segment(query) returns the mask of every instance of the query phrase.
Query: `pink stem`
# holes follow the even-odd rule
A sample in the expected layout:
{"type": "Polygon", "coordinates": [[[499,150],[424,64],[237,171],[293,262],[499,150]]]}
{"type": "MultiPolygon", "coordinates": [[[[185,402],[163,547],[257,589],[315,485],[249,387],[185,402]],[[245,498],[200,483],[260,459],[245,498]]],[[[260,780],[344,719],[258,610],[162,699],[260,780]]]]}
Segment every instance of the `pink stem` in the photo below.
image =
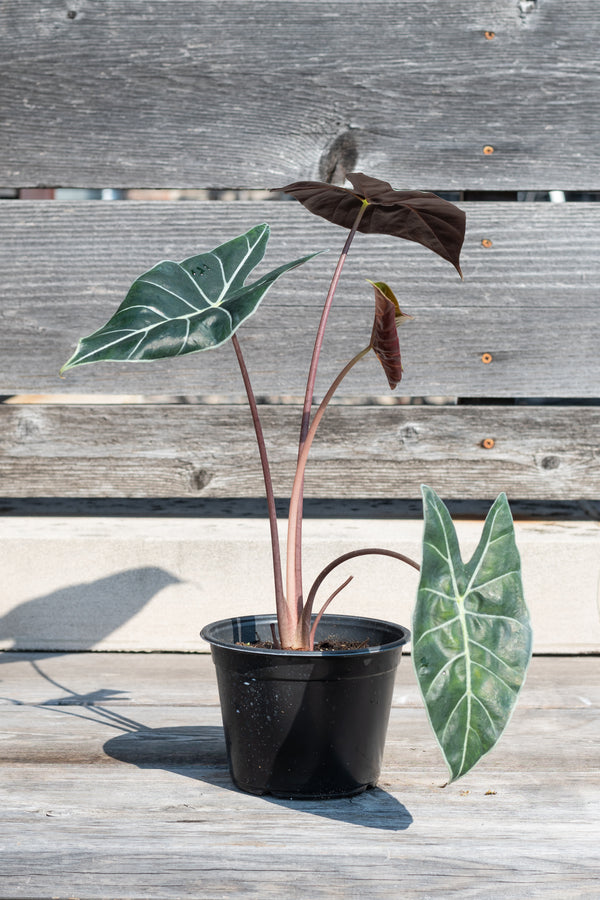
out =
{"type": "MultiPolygon", "coordinates": [[[[315,341],[307,382],[302,416],[299,447],[299,459],[307,437],[314,394],[318,364],[329,314],[340,276],[352,242],[369,201],[363,200],[337,263],[324,305],[315,341]]],[[[302,588],[302,520],[303,496],[303,477],[299,483],[299,508],[293,524],[293,552],[291,559],[288,552],[287,566],[288,602],[294,606],[299,620],[303,605],[302,588]]],[[[291,543],[288,538],[288,548],[291,543]]],[[[288,527],[292,524],[290,519],[288,527]]]]}
{"type": "Polygon", "coordinates": [[[351,559],[366,555],[379,555],[391,557],[399,560],[411,566],[418,571],[420,571],[420,567],[418,563],[405,555],[396,551],[382,548],[365,548],[346,553],[335,559],[324,568],[315,580],[309,592],[303,612],[303,620],[309,623],[312,615],[312,608],[317,591],[324,580],[337,566],[351,559]]]}
{"type": "Polygon", "coordinates": [[[309,639],[309,650],[313,650],[316,632],[319,623],[323,615],[330,604],[341,591],[353,580],[353,576],[351,575],[333,592],[325,602],[316,616],[311,629],[309,639]]]}
{"type": "Polygon", "coordinates": [[[289,621],[289,611],[285,601],[283,585],[281,559],[275,500],[265,442],[254,394],[237,335],[233,334],[232,341],[240,368],[246,391],[255,431],[263,473],[266,493],[271,539],[277,617],[280,632],[295,629],[295,623],[289,621]]]}
{"type": "MultiPolygon", "coordinates": [[[[322,400],[314,416],[300,451],[290,501],[288,527],[287,552],[289,560],[294,552],[295,546],[296,525],[302,519],[302,493],[304,481],[304,476],[310,450],[320,422],[331,399],[340,383],[357,362],[365,356],[371,349],[370,345],[358,353],[339,373],[322,400]]],[[[299,623],[299,631],[297,638],[303,647],[307,645],[310,616],[306,619],[305,611],[301,608],[298,615],[299,623]]],[[[288,582],[288,596],[293,596],[289,592],[294,587],[288,582]]],[[[292,573],[288,564],[288,579],[292,573]]]]}

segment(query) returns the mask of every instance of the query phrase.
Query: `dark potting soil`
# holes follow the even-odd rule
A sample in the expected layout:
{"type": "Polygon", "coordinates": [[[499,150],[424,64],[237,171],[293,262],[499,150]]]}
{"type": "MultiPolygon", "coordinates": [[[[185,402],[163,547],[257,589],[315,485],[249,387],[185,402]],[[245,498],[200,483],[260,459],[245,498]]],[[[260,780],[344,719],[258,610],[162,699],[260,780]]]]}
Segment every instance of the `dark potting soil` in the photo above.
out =
{"type": "MultiPolygon", "coordinates": [[[[313,649],[316,651],[343,651],[364,649],[369,646],[369,638],[362,641],[356,641],[342,640],[338,639],[334,636],[331,636],[318,642],[313,649]]],[[[258,641],[250,643],[237,642],[237,646],[247,646],[259,649],[279,649],[274,646],[273,641],[258,641]]]]}

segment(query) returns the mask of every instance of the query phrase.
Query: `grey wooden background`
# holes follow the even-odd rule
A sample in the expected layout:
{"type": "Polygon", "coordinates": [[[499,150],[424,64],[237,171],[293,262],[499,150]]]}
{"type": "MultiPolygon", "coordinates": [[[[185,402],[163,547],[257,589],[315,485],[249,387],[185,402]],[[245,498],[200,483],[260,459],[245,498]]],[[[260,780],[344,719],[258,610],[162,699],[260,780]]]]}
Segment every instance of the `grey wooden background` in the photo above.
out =
{"type": "MultiPolygon", "coordinates": [[[[391,397],[375,360],[366,360],[339,391],[346,404],[332,409],[323,424],[307,483],[308,496],[415,497],[424,479],[450,498],[488,498],[504,488],[511,498],[594,499],[600,494],[599,324],[600,223],[595,203],[467,202],[473,191],[595,191],[600,185],[597,3],[583,0],[574,8],[557,0],[475,2],[300,2],[81,0],[40,3],[6,0],[0,6],[0,187],[265,188],[309,177],[341,183],[346,172],[361,169],[398,187],[461,192],[468,218],[462,283],[449,265],[409,242],[359,236],[347,265],[331,321],[318,387],[320,394],[370,332],[371,298],[366,278],[387,280],[415,319],[401,329],[405,376],[393,403],[440,397],[453,405],[379,405],[391,397]]],[[[301,395],[318,313],[344,234],[295,203],[262,202],[91,203],[0,200],[0,394],[78,396],[78,404],[0,405],[0,496],[249,497],[263,494],[232,348],[150,366],[100,365],[57,376],[79,337],[100,325],[120,302],[132,279],[160,258],[185,258],[265,220],[274,228],[266,266],[327,246],[331,251],[280,281],[239,335],[258,396],[288,401],[264,407],[278,493],[289,493],[301,395]],[[204,404],[89,405],[90,394],[203,399],[204,404]]]]}
{"type": "Polygon", "coordinates": [[[5,186],[58,185],[113,187],[262,187],[308,175],[326,179],[362,167],[402,188],[447,189],[586,189],[599,184],[597,57],[598,4],[593,0],[483,0],[466,4],[449,0],[333,0],[142,0],[4,0],[0,9],[0,99],[4,122],[0,180],[5,186]]]}

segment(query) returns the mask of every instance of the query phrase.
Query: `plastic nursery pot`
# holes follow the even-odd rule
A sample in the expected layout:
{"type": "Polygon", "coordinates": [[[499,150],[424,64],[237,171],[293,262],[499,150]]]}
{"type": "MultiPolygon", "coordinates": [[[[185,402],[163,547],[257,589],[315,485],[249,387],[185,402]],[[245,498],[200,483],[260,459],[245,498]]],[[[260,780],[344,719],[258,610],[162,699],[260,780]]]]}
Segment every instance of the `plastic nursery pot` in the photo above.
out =
{"type": "Polygon", "coordinates": [[[346,641],[369,641],[365,649],[338,651],[296,651],[266,650],[244,645],[260,640],[271,641],[271,615],[222,620],[206,626],[200,634],[210,645],[217,676],[230,773],[234,784],[243,791],[293,799],[334,798],[355,795],[376,784],[381,766],[395,676],[404,644],[411,638],[408,629],[392,623],[360,617],[324,616],[317,630],[316,642],[333,636],[346,641]]]}

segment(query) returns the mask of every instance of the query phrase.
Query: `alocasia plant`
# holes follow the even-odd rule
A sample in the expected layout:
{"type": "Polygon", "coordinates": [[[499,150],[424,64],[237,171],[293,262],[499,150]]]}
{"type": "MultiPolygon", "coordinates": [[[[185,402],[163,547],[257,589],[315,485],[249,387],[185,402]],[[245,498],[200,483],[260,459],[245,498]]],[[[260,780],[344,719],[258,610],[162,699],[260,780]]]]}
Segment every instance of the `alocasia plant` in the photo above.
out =
{"type": "MultiPolygon", "coordinates": [[[[231,339],[238,360],[252,415],[265,484],[271,531],[277,626],[273,633],[274,646],[288,650],[313,650],[316,625],[324,610],[350,579],[340,586],[313,616],[315,595],[325,576],[342,562],[365,553],[393,556],[419,569],[419,565],[396,551],[374,548],[352,551],[329,564],[317,577],[305,600],[302,581],[302,516],[304,477],[309,451],[324,412],[344,376],[372,350],[380,361],[392,390],[403,377],[397,326],[409,317],[403,313],[393,292],[385,282],[372,282],[375,306],[371,338],[345,365],[312,415],[315,381],[328,317],[347,254],[357,232],[390,235],[419,243],[451,263],[461,276],[460,255],[465,233],[465,212],[432,193],[394,190],[388,183],[359,173],[349,174],[350,189],[306,180],[277,189],[298,199],[309,211],[349,230],[324,303],[309,370],[300,427],[298,461],[290,498],[285,583],[283,576],[274,497],[267,452],[256,402],[237,333],[244,320],[254,314],[267,291],[280,276],[312,259],[316,253],[293,260],[246,285],[248,277],[264,256],[270,228],[264,223],[212,250],[178,263],[164,260],[135,280],[122,304],[105,325],[81,341],[62,371],[98,361],[151,360],[216,348],[231,339]]],[[[452,521],[442,502],[430,488],[424,487],[425,525],[423,560],[413,626],[413,660],[430,720],[454,779],[465,773],[497,741],[510,716],[530,658],[531,632],[521,586],[519,558],[508,504],[503,494],[495,503],[486,522],[479,548],[468,565],[462,563],[452,521]]]]}

